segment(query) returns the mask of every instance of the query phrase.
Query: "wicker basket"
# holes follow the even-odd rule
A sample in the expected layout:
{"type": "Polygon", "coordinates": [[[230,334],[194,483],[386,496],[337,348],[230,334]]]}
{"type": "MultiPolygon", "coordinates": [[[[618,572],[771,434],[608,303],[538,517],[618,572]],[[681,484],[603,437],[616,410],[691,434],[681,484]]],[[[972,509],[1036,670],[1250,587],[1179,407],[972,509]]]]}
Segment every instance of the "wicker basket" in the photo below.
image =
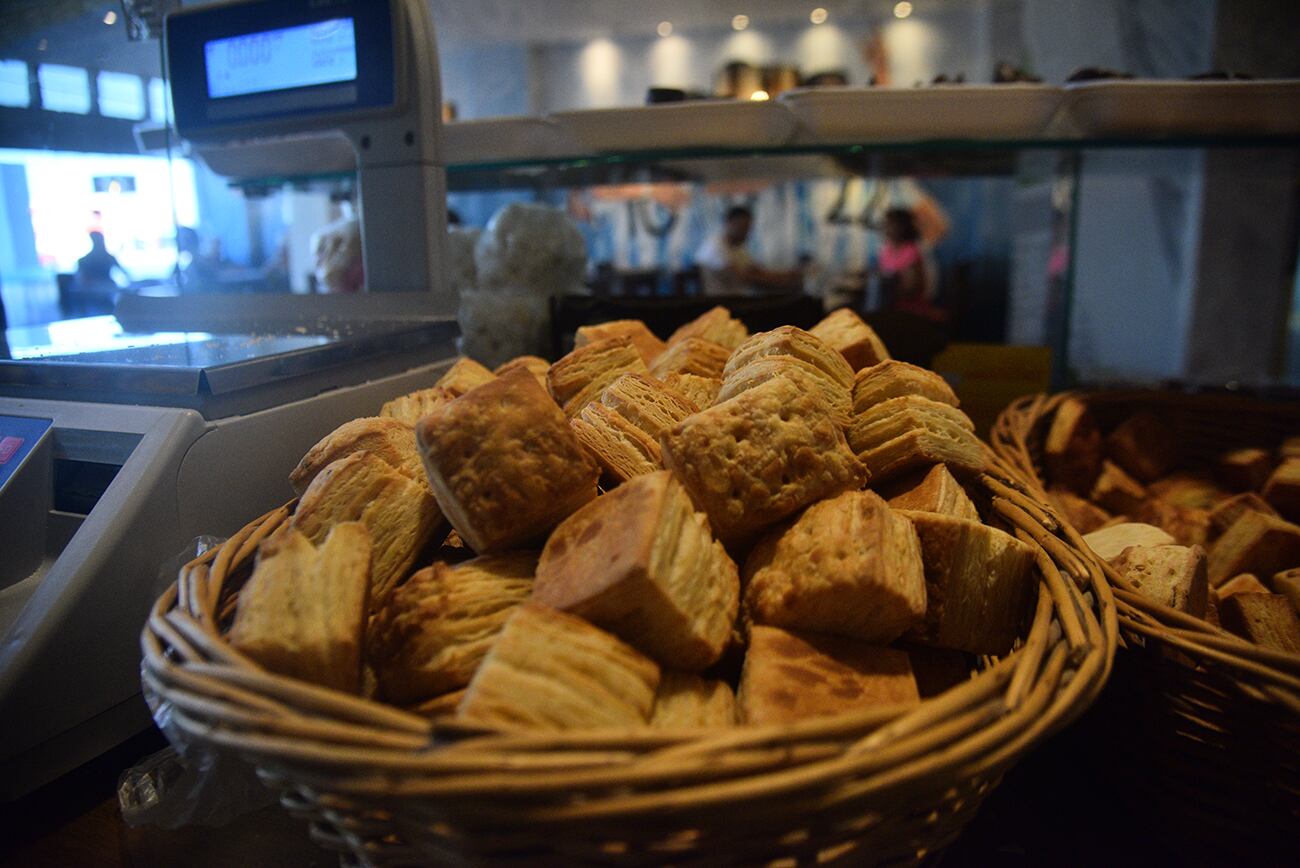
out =
{"type": "MultiPolygon", "coordinates": [[[[1300,836],[1300,657],[1256,646],[1199,619],[1155,603],[1137,593],[1125,579],[1098,559],[1113,587],[1120,620],[1121,648],[1117,672],[1096,717],[1109,731],[1113,762],[1106,764],[1130,813],[1140,810],[1144,828],[1162,837],[1162,850],[1195,863],[1278,864],[1293,856],[1300,836]]],[[[1283,437],[1300,432],[1300,405],[1273,403],[1228,395],[1122,391],[1081,394],[1105,431],[1138,409],[1153,409],[1175,432],[1188,463],[1208,464],[1228,449],[1248,445],[1275,446],[1283,437]]],[[[1036,484],[1040,498],[1047,483],[1041,451],[1053,415],[1068,394],[1022,398],[1003,411],[993,430],[994,451],[1036,484]]],[[[1085,547],[1078,533],[1067,527],[1068,538],[1076,548],[1085,547]]]]}
{"type": "Polygon", "coordinates": [[[690,732],[631,730],[509,735],[430,721],[388,706],[267,673],[232,649],[224,637],[258,543],[289,517],[292,504],[258,518],[217,549],[183,567],[177,582],[157,602],[142,636],[145,695],[173,741],[236,754],[253,764],[289,810],[310,820],[313,838],[362,864],[671,865],[916,863],[954,839],[1007,768],[1035,744],[1079,715],[1100,692],[1110,671],[1117,635],[1113,600],[1099,568],[1058,536],[1059,526],[993,455],[976,493],[990,514],[1034,548],[1041,581],[1032,625],[1016,649],[1001,659],[985,658],[969,681],[910,708],[884,707],[799,724],[690,732]]]}

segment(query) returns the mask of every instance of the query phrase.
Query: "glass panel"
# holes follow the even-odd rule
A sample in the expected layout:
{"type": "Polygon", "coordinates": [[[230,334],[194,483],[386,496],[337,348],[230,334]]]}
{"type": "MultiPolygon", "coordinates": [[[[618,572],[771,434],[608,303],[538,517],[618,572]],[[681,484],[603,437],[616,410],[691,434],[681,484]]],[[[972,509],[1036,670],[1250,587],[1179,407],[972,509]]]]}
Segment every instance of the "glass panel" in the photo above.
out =
{"type": "Polygon", "coordinates": [[[30,89],[27,64],[20,60],[0,60],[0,106],[23,108],[30,106],[30,89]]]}
{"type": "Polygon", "coordinates": [[[38,69],[38,79],[41,93],[42,105],[46,110],[82,114],[88,114],[91,109],[90,82],[88,71],[83,68],[54,64],[41,64],[38,69]]]}
{"type": "Polygon", "coordinates": [[[149,117],[152,122],[158,124],[164,124],[167,120],[168,108],[167,103],[169,96],[165,83],[160,78],[150,78],[148,85],[149,117]]]}
{"type": "Polygon", "coordinates": [[[99,72],[96,79],[100,114],[108,117],[137,120],[145,116],[145,99],[143,83],[139,76],[110,72],[99,72]]]}

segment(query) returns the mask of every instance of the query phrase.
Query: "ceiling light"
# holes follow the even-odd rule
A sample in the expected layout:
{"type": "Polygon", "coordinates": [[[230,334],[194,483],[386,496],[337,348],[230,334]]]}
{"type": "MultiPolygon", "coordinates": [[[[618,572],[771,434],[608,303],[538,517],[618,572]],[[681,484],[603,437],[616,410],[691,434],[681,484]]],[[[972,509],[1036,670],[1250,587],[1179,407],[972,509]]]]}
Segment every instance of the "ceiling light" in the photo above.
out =
{"type": "Polygon", "coordinates": [[[749,17],[744,14],[739,14],[734,16],[731,22],[732,28],[737,31],[743,31],[749,26],[749,17]]]}
{"type": "Polygon", "coordinates": [[[760,89],[752,92],[750,96],[750,101],[765,101],[770,99],[769,93],[765,90],[760,89]]]}
{"type": "Polygon", "coordinates": [[[111,26],[117,21],[117,12],[110,10],[105,13],[103,20],[103,24],[111,26]]]}
{"type": "Polygon", "coordinates": [[[828,13],[826,9],[821,7],[816,7],[810,14],[810,22],[815,25],[823,23],[828,19],[828,13]]]}
{"type": "Polygon", "coordinates": [[[658,24],[656,29],[659,36],[665,38],[671,35],[673,31],[673,25],[668,21],[663,21],[658,24]]]}
{"type": "Polygon", "coordinates": [[[913,3],[903,0],[895,5],[893,12],[895,17],[900,19],[904,19],[910,16],[913,10],[913,3]]]}

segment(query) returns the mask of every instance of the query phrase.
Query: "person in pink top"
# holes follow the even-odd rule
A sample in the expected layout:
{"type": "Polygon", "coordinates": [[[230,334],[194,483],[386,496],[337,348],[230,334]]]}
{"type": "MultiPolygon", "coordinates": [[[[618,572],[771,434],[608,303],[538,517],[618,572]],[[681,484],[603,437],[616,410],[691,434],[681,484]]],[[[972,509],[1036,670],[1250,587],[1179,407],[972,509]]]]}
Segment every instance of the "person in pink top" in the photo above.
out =
{"type": "Polygon", "coordinates": [[[877,258],[877,267],[881,280],[882,293],[888,308],[911,313],[933,319],[944,319],[944,312],[934,303],[935,287],[921,247],[921,235],[912,212],[905,208],[891,208],[884,215],[884,240],[877,258]]]}

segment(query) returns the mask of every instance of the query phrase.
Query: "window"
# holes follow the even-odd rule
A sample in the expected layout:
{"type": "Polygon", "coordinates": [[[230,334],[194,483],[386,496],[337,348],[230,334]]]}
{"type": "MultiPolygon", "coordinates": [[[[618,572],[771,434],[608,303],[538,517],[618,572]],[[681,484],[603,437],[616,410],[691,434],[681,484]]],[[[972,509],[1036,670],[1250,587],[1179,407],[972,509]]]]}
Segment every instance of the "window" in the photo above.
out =
{"type": "Polygon", "coordinates": [[[106,117],[139,120],[145,116],[145,97],[142,79],[136,75],[104,71],[97,74],[97,85],[99,113],[106,117]]]}
{"type": "Polygon", "coordinates": [[[0,106],[24,108],[30,106],[30,92],[27,63],[20,60],[0,60],[0,106]]]}
{"type": "Polygon", "coordinates": [[[169,98],[168,89],[162,79],[156,78],[150,78],[148,84],[148,99],[150,120],[157,124],[165,124],[167,119],[167,102],[169,98]]]}
{"type": "Polygon", "coordinates": [[[43,107],[48,110],[81,114],[88,114],[91,109],[91,103],[88,71],[84,68],[54,64],[41,64],[38,68],[38,79],[43,107]]]}

